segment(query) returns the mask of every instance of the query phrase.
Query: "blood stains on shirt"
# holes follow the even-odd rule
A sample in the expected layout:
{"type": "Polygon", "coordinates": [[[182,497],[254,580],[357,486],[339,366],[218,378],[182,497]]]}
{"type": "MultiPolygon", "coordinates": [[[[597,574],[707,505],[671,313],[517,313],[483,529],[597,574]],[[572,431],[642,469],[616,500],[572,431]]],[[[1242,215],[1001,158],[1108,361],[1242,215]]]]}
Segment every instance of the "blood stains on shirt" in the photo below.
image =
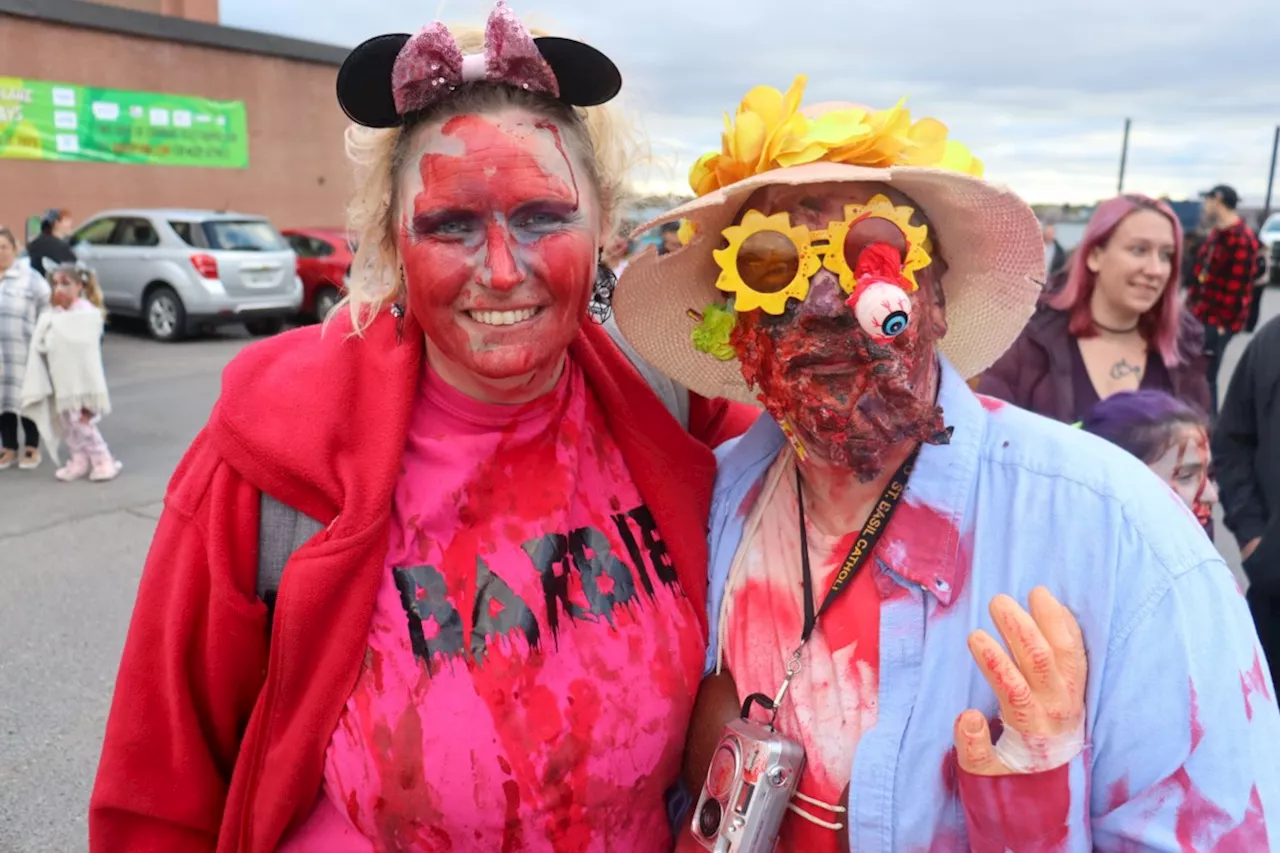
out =
{"type": "Polygon", "coordinates": [[[579,369],[571,361],[554,393],[522,407],[483,405],[455,391],[427,370],[413,416],[395,500],[387,567],[373,614],[366,661],[327,752],[324,787],[330,802],[377,850],[583,851],[662,848],[670,839],[663,794],[676,779],[705,649],[695,611],[679,587],[668,554],[579,369]]]}
{"type": "MultiPolygon", "coordinates": [[[[878,713],[880,597],[868,562],[820,621],[802,656],[802,667],[792,682],[777,719],[777,729],[803,745],[807,764],[797,790],[830,805],[840,805],[860,738],[875,725],[878,713]]],[[[785,665],[800,640],[804,614],[794,456],[785,452],[764,480],[777,486],[762,493],[753,511],[759,522],[739,546],[740,576],[732,592],[724,663],[735,679],[740,701],[753,692],[774,696],[785,677],[785,665]]],[[[819,607],[857,535],[826,536],[810,524],[807,530],[816,601],[819,607]]],[[[778,850],[820,853],[839,850],[839,834],[788,812],[783,823],[778,850]]],[[[844,823],[843,816],[803,803],[802,807],[823,821],[844,823]]]]}

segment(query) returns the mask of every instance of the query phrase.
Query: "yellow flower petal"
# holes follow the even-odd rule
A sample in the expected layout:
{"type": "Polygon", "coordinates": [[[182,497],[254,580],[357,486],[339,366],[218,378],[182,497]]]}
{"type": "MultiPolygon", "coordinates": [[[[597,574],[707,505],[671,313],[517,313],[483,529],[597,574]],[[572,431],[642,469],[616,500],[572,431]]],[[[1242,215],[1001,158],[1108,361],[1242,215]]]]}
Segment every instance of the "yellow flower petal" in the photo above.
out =
{"type": "Polygon", "coordinates": [[[782,115],[785,117],[798,112],[807,84],[807,75],[797,75],[788,90],[783,99],[782,115]]]}
{"type": "Polygon", "coordinates": [[[757,165],[765,146],[767,128],[763,119],[755,113],[747,112],[739,115],[735,124],[733,142],[734,159],[740,163],[749,165],[753,168],[757,165]]]}
{"type": "Polygon", "coordinates": [[[866,112],[861,110],[835,110],[810,121],[807,137],[809,141],[833,146],[847,144],[849,140],[857,139],[870,133],[872,129],[866,122],[866,112]]]}
{"type": "Polygon", "coordinates": [[[756,114],[768,126],[776,125],[783,118],[783,94],[774,88],[766,86],[759,86],[752,89],[742,100],[738,113],[739,117],[748,112],[756,114]]]}
{"type": "Polygon", "coordinates": [[[709,153],[700,158],[695,163],[691,169],[689,179],[690,187],[697,196],[701,196],[715,190],[716,161],[723,155],[713,153],[709,153]]]}

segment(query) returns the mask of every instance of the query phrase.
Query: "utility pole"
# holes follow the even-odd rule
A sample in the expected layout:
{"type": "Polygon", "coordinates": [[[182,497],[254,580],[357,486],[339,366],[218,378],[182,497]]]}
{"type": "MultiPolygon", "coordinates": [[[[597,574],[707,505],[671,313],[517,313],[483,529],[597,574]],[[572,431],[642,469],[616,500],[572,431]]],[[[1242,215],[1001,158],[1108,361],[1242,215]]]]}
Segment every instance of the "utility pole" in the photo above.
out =
{"type": "Polygon", "coordinates": [[[1277,153],[1280,152],[1280,126],[1276,126],[1271,161],[1268,177],[1267,189],[1262,218],[1264,223],[1271,211],[1272,193],[1274,184],[1277,161],[1277,153]]]}
{"type": "Polygon", "coordinates": [[[1122,194],[1123,190],[1125,174],[1127,162],[1127,153],[1129,145],[1131,122],[1131,118],[1126,118],[1125,120],[1122,150],[1120,162],[1117,194],[1122,194]]]}

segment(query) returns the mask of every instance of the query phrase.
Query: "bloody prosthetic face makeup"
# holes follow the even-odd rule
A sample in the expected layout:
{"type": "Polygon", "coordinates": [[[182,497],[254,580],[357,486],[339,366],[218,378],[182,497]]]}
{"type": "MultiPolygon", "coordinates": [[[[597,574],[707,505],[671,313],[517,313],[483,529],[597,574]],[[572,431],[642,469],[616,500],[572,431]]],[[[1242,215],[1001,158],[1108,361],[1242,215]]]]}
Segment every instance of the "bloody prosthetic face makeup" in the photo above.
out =
{"type": "Polygon", "coordinates": [[[1213,507],[1218,501],[1217,489],[1209,475],[1211,458],[1208,439],[1204,429],[1198,426],[1183,425],[1162,455],[1149,465],[1150,469],[1166,482],[1193,512],[1202,525],[1206,526],[1211,522],[1213,507]]]}
{"type": "MultiPolygon", "coordinates": [[[[933,344],[946,333],[945,313],[938,297],[937,264],[914,272],[917,287],[904,297],[910,305],[893,304],[880,314],[905,313],[911,320],[893,336],[868,330],[874,305],[851,304],[837,274],[824,266],[812,275],[804,301],[789,300],[783,313],[776,317],[762,310],[741,312],[731,340],[740,360],[744,378],[758,390],[766,407],[777,422],[791,426],[804,449],[851,471],[863,482],[871,481],[884,470],[888,452],[904,443],[945,441],[941,410],[935,403],[937,363],[933,344]]],[[[826,184],[801,187],[773,186],[758,192],[745,206],[768,216],[785,211],[794,225],[818,230],[842,219],[846,205],[865,204],[877,194],[888,195],[895,205],[910,205],[902,195],[874,185],[826,184]]],[[[901,232],[886,223],[859,234],[860,246],[844,245],[845,258],[854,258],[871,248],[871,266],[884,267],[891,250],[905,250],[901,232]]]]}
{"type": "Polygon", "coordinates": [[[554,122],[525,110],[515,108],[488,114],[464,114],[421,130],[399,188],[402,207],[400,246],[406,276],[409,308],[426,334],[429,360],[445,380],[474,397],[499,402],[520,402],[549,389],[559,374],[567,348],[585,317],[595,273],[600,214],[593,188],[565,146],[570,134],[554,122]]]}

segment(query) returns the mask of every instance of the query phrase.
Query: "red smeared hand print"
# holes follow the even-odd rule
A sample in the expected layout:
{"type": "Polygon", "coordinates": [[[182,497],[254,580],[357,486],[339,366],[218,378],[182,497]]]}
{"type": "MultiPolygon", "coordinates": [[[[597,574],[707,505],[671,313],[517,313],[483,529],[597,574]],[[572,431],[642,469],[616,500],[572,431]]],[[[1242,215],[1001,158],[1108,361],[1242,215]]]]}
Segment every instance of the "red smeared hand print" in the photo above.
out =
{"type": "MultiPolygon", "coordinates": [[[[1174,816],[1174,834],[1182,853],[1251,853],[1267,849],[1266,820],[1257,786],[1252,786],[1247,808],[1243,816],[1238,820],[1220,806],[1207,798],[1195,784],[1185,762],[1166,778],[1131,798],[1127,777],[1123,777],[1109,789],[1108,806],[1112,811],[1130,803],[1136,805],[1145,824],[1133,827],[1130,835],[1145,834],[1150,824],[1166,803],[1177,801],[1174,816]]],[[[1189,739],[1192,756],[1204,738],[1204,728],[1199,719],[1198,698],[1194,683],[1189,682],[1189,739]]],[[[1140,848],[1135,844],[1130,849],[1136,851],[1140,848]]]]}
{"type": "Polygon", "coordinates": [[[981,405],[987,412],[994,413],[1001,411],[1007,404],[1003,401],[986,395],[976,394],[975,395],[981,405]]]}
{"type": "Polygon", "coordinates": [[[1255,694],[1259,695],[1266,701],[1271,701],[1271,696],[1267,686],[1266,679],[1259,650],[1255,648],[1253,665],[1251,669],[1241,673],[1241,682],[1247,717],[1251,722],[1253,718],[1253,703],[1252,698],[1255,694]]]}
{"type": "Polygon", "coordinates": [[[1066,853],[1069,831],[1068,821],[1071,796],[1069,775],[1070,765],[1063,765],[1055,769],[1034,774],[988,777],[959,772],[959,787],[973,853],[1005,853],[1008,849],[1024,853],[1066,853]]]}

